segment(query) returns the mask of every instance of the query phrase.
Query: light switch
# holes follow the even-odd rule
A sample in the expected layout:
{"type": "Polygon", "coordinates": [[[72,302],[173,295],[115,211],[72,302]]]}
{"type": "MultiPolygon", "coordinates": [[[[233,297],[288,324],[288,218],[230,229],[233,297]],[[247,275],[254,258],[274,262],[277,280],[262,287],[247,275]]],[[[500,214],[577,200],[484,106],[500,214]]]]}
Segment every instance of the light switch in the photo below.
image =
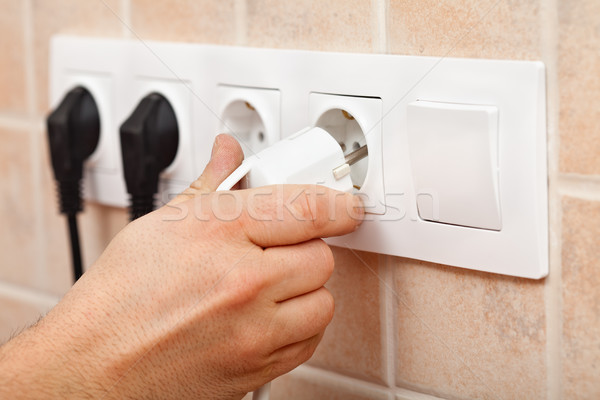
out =
{"type": "Polygon", "coordinates": [[[499,198],[498,177],[498,110],[496,106],[460,104],[425,101],[414,101],[407,106],[407,116],[409,147],[414,186],[419,217],[428,221],[499,231],[502,227],[499,198]]]}

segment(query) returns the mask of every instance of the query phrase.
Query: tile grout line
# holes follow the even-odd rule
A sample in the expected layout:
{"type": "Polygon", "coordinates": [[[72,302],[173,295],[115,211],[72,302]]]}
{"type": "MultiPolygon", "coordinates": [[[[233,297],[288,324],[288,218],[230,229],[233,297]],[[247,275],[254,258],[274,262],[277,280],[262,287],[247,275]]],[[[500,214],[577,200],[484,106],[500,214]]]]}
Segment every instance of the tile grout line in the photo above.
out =
{"type": "Polygon", "coordinates": [[[323,384],[331,388],[342,387],[355,393],[366,395],[371,395],[375,393],[381,394],[383,396],[389,395],[389,388],[380,385],[376,383],[370,382],[340,374],[329,370],[323,369],[305,364],[303,364],[290,372],[289,375],[310,381],[323,384]]]}
{"type": "MultiPolygon", "coordinates": [[[[24,18],[24,34],[26,87],[28,100],[29,129],[30,143],[31,166],[32,170],[31,174],[32,184],[31,193],[38,193],[43,186],[42,182],[41,167],[41,143],[42,137],[39,135],[38,124],[39,117],[37,112],[38,100],[36,89],[34,39],[34,21],[33,4],[32,0],[26,0],[24,3],[23,20],[24,18]]],[[[35,280],[39,281],[44,280],[49,269],[46,257],[45,227],[44,218],[42,196],[38,195],[34,195],[33,200],[35,216],[35,245],[36,249],[35,264],[35,280]]]]}
{"type": "Polygon", "coordinates": [[[132,38],[132,33],[128,27],[132,26],[132,15],[131,0],[121,0],[120,5],[120,11],[121,17],[125,24],[121,24],[122,32],[123,37],[127,39],[132,38]]]}
{"type": "Polygon", "coordinates": [[[562,362],[561,358],[562,324],[561,312],[562,306],[561,294],[562,280],[561,249],[562,223],[562,213],[560,193],[559,164],[560,139],[559,134],[559,113],[560,109],[558,87],[558,64],[557,51],[558,41],[557,37],[558,27],[557,0],[542,0],[540,4],[542,9],[540,14],[542,31],[541,38],[542,58],[547,67],[547,123],[548,145],[548,174],[549,186],[548,190],[549,204],[549,258],[550,268],[545,287],[546,337],[546,367],[547,395],[549,400],[561,399],[562,385],[562,362]]]}
{"type": "Polygon", "coordinates": [[[372,0],[372,4],[371,7],[373,16],[372,17],[372,49],[374,53],[388,53],[387,38],[387,14],[388,6],[387,4],[388,0],[372,0]]]}
{"type": "Polygon", "coordinates": [[[557,183],[558,191],[561,196],[565,196],[594,201],[600,201],[600,176],[596,175],[585,175],[561,173],[557,177],[557,183]]]}
{"type": "Polygon", "coordinates": [[[239,46],[243,46],[247,45],[248,20],[247,15],[247,0],[235,0],[234,5],[235,31],[235,44],[239,46]]]}
{"type": "Polygon", "coordinates": [[[381,272],[381,266],[383,266],[384,276],[384,280],[388,286],[380,284],[381,313],[382,323],[381,321],[383,343],[382,350],[383,353],[382,358],[384,365],[384,370],[386,374],[384,378],[388,386],[392,389],[396,389],[396,384],[395,380],[396,372],[396,356],[395,323],[394,306],[392,293],[387,287],[393,287],[393,274],[391,256],[379,255],[378,262],[381,272]]]}
{"type": "Polygon", "coordinates": [[[329,387],[342,387],[347,390],[353,390],[360,395],[368,395],[379,394],[383,397],[391,395],[402,395],[401,399],[422,400],[436,400],[441,398],[403,388],[399,388],[391,391],[387,388],[376,383],[363,380],[311,365],[303,364],[288,373],[291,376],[296,377],[310,381],[323,384],[329,387]]]}
{"type": "Polygon", "coordinates": [[[31,127],[32,122],[32,118],[28,115],[9,115],[5,114],[5,115],[0,114],[0,126],[4,128],[16,130],[26,130],[28,131],[31,127]]]}
{"type": "MultiPolygon", "coordinates": [[[[380,313],[381,345],[381,362],[384,375],[383,379],[390,389],[391,398],[395,396],[393,393],[396,387],[395,382],[395,355],[394,324],[393,301],[391,292],[386,286],[379,283],[380,313]]],[[[373,15],[373,53],[387,53],[387,22],[388,0],[372,0],[371,8],[373,15]]],[[[379,270],[381,274],[381,266],[383,266],[384,278],[388,285],[393,284],[392,279],[390,256],[380,255],[378,257],[379,270]]]]}
{"type": "Polygon", "coordinates": [[[3,281],[0,281],[0,294],[9,297],[14,300],[26,302],[32,304],[40,304],[53,306],[60,301],[60,297],[56,296],[25,286],[18,285],[3,281]]]}

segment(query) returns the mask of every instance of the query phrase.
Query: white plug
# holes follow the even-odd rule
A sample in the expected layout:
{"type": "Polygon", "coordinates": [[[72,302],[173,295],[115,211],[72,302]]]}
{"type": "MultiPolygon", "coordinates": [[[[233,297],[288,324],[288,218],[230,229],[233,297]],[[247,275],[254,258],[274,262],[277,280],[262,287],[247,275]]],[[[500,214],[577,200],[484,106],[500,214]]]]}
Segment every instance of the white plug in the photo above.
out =
{"type": "Polygon", "coordinates": [[[316,127],[308,127],[285,139],[284,139],[248,158],[218,187],[217,191],[229,190],[240,181],[243,188],[249,188],[277,184],[314,184],[323,185],[333,189],[350,193],[354,189],[350,174],[350,166],[368,155],[366,146],[344,157],[342,149],[336,140],[324,129],[316,127]]]}

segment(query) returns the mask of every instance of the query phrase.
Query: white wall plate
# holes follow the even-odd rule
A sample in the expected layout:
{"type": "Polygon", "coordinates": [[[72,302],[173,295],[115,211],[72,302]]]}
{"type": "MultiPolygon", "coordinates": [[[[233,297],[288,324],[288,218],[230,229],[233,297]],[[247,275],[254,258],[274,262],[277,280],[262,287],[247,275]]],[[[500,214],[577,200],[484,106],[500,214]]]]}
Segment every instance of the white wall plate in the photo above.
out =
{"type": "MultiPolygon", "coordinates": [[[[164,177],[181,184],[199,174],[209,158],[213,139],[221,126],[223,87],[268,88],[279,94],[281,109],[263,111],[280,117],[281,136],[285,137],[319,120],[319,110],[330,107],[314,101],[316,95],[345,101],[363,98],[375,99],[379,107],[364,107],[365,115],[357,118],[369,121],[367,139],[378,137],[370,142],[367,177],[361,189],[371,198],[382,198],[381,208],[370,214],[359,230],[348,236],[330,239],[329,243],[358,249],[520,277],[541,278],[548,274],[548,231],[547,198],[545,72],[541,62],[461,59],[390,55],[352,54],[245,48],[192,44],[111,40],[58,36],[53,39],[51,63],[51,97],[54,105],[73,82],[65,78],[72,71],[110,71],[114,90],[114,127],[118,127],[131,110],[141,92],[134,89],[137,76],[149,81],[183,82],[179,96],[191,98],[190,137],[177,163],[164,177]],[[486,174],[465,174],[464,189],[456,190],[434,176],[428,182],[437,182],[461,209],[447,213],[441,206],[442,218],[437,219],[428,214],[423,219],[418,213],[419,175],[416,147],[427,150],[428,141],[440,152],[440,140],[463,140],[464,147],[451,142],[458,157],[469,157],[471,148],[482,150],[478,132],[485,130],[491,153],[483,158],[475,157],[457,165],[451,155],[442,157],[447,169],[458,171],[486,160],[486,174]],[[452,109],[463,110],[465,105],[476,110],[491,110],[486,124],[464,124],[463,115],[453,114],[441,135],[420,129],[421,125],[410,123],[409,110],[419,104],[447,104],[452,109]],[[493,218],[464,218],[466,208],[461,202],[461,192],[474,211],[483,209],[482,200],[489,206],[490,190],[480,191],[477,198],[468,192],[482,175],[490,179],[499,210],[493,218]],[[462,135],[464,129],[474,129],[462,135]]],[[[111,204],[126,205],[119,161],[115,169],[106,172],[89,165],[90,198],[111,204]],[[122,188],[115,189],[118,179],[122,188]]],[[[441,156],[439,163],[432,159],[430,172],[441,168],[441,156]]],[[[93,163],[105,163],[100,156],[93,163]]]]}
{"type": "Polygon", "coordinates": [[[238,138],[246,157],[250,156],[277,142],[281,139],[281,124],[280,113],[281,95],[278,90],[265,88],[254,88],[225,85],[220,85],[218,89],[218,112],[219,118],[217,132],[228,133],[238,138]]]}

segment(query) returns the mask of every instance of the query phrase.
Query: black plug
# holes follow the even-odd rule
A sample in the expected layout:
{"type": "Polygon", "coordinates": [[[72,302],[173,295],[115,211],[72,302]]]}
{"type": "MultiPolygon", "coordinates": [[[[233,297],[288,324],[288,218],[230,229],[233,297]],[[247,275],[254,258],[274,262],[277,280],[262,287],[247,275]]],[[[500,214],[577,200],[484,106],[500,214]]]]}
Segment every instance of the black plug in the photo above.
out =
{"type": "Polygon", "coordinates": [[[175,112],[166,98],[158,93],[151,93],[142,99],[128,119],[120,127],[121,148],[123,161],[123,168],[127,189],[131,196],[130,203],[130,217],[132,221],[154,210],[154,196],[158,191],[159,175],[175,158],[177,151],[179,139],[179,132],[175,112]]]}
{"type": "Polygon", "coordinates": [[[89,91],[82,87],[76,87],[68,92],[59,105],[47,118],[47,126],[50,155],[53,169],[58,188],[60,205],[60,212],[67,216],[71,239],[72,258],[75,281],[83,274],[77,225],[76,214],[82,210],[80,184],[83,174],[83,163],[93,152],[98,144],[100,133],[100,119],[97,105],[89,91]]]}

